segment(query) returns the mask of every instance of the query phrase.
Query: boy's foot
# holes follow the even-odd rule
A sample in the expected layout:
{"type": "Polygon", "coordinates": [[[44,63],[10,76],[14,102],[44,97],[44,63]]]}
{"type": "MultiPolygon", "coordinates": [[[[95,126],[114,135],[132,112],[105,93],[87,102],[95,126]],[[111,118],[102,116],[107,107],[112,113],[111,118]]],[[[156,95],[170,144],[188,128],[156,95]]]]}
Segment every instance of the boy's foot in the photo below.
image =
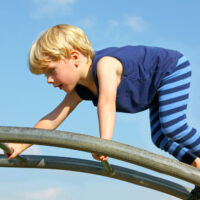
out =
{"type": "Polygon", "coordinates": [[[195,187],[191,192],[188,198],[186,199],[189,200],[200,200],[200,187],[199,186],[195,186],[195,187]]]}

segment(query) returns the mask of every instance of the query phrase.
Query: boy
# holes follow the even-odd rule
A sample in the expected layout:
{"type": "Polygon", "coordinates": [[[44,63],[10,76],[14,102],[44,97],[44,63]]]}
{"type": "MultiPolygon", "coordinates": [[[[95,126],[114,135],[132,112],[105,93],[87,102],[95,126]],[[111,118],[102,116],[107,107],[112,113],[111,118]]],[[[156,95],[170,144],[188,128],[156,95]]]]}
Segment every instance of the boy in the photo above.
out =
{"type": "MultiPolygon", "coordinates": [[[[100,138],[111,140],[115,122],[115,111],[131,113],[135,113],[150,108],[150,117],[151,123],[152,139],[156,146],[168,152],[181,161],[194,166],[200,168],[200,161],[199,157],[200,151],[200,133],[187,125],[185,111],[187,106],[188,92],[190,81],[191,72],[189,63],[185,57],[180,53],[176,51],[153,47],[139,46],[127,46],[119,48],[113,47],[101,50],[94,54],[91,44],[82,30],[76,27],[69,25],[58,25],[47,29],[31,47],[29,58],[29,63],[30,71],[35,74],[45,74],[48,83],[65,91],[67,95],[57,108],[39,121],[34,127],[53,130],[59,126],[82,100],[92,100],[98,111],[100,138]]],[[[12,144],[7,145],[14,150],[11,155],[7,155],[10,160],[32,145],[28,144],[12,144]]],[[[94,158],[101,161],[106,161],[108,157],[101,155],[92,154],[94,158]]]]}

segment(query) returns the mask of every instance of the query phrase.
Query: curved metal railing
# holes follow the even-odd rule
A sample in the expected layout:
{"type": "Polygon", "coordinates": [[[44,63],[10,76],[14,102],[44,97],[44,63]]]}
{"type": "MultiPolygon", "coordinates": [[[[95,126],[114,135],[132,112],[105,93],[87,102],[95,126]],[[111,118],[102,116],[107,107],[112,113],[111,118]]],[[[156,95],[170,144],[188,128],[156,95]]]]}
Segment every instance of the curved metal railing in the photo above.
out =
{"type": "Polygon", "coordinates": [[[115,170],[111,173],[108,173],[101,164],[102,163],[88,160],[62,157],[48,156],[23,156],[27,161],[23,163],[16,160],[9,161],[2,155],[0,155],[0,167],[9,167],[32,168],[39,168],[48,169],[67,170],[87,173],[104,176],[124,181],[145,187],[166,193],[167,194],[172,195],[179,198],[184,199],[189,195],[191,189],[184,187],[180,185],[167,180],[150,175],[133,170],[113,165],[110,166],[115,170]]]}
{"type": "MultiPolygon", "coordinates": [[[[149,169],[176,177],[194,184],[200,187],[200,170],[172,159],[157,155],[144,150],[127,145],[112,141],[105,140],[91,136],[61,131],[53,131],[41,129],[13,127],[0,127],[0,142],[14,142],[36,144],[67,148],[100,154],[101,154],[141,166],[149,169]]],[[[85,163],[89,170],[87,173],[92,173],[119,179],[141,185],[167,193],[180,198],[184,199],[188,196],[191,189],[182,186],[163,179],[138,172],[128,169],[112,165],[115,173],[107,173],[106,171],[102,172],[102,165],[100,169],[98,162],[74,159],[72,169],[70,164],[65,164],[66,169],[76,171],[81,171],[77,169],[78,163],[80,161],[80,165],[83,170],[82,172],[86,172],[81,164],[85,163]],[[133,176],[138,173],[139,173],[138,179],[133,176]],[[92,163],[92,168],[88,167],[92,163]]],[[[41,162],[46,161],[46,168],[51,168],[53,160],[49,157],[34,157],[26,156],[27,160],[26,162],[6,161],[5,157],[0,159],[0,166],[29,167],[41,167],[41,162]],[[35,159],[40,165],[34,165],[35,159]]],[[[62,165],[64,158],[58,158],[52,157],[57,161],[56,169],[61,169],[58,167],[62,165]]],[[[65,161],[67,162],[65,157],[65,161]]]]}

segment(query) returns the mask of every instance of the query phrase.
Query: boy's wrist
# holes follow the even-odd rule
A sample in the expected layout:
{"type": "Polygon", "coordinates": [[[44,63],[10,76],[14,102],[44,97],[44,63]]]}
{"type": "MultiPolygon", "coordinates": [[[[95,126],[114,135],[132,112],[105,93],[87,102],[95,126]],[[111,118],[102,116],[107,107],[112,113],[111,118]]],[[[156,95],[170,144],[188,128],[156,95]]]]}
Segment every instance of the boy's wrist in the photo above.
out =
{"type": "Polygon", "coordinates": [[[101,139],[110,140],[112,140],[112,138],[106,137],[101,137],[101,139]]]}
{"type": "Polygon", "coordinates": [[[100,134],[100,137],[101,139],[112,140],[112,134],[110,135],[111,134],[105,135],[107,134],[104,135],[100,134]]]}

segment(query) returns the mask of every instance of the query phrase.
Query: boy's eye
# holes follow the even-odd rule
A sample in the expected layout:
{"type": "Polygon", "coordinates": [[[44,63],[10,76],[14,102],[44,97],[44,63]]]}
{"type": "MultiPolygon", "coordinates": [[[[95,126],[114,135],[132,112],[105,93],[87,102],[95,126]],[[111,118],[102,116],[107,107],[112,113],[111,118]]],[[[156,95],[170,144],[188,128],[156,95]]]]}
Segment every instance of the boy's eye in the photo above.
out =
{"type": "Polygon", "coordinates": [[[53,74],[54,73],[54,69],[50,69],[49,72],[49,74],[53,74]]]}

